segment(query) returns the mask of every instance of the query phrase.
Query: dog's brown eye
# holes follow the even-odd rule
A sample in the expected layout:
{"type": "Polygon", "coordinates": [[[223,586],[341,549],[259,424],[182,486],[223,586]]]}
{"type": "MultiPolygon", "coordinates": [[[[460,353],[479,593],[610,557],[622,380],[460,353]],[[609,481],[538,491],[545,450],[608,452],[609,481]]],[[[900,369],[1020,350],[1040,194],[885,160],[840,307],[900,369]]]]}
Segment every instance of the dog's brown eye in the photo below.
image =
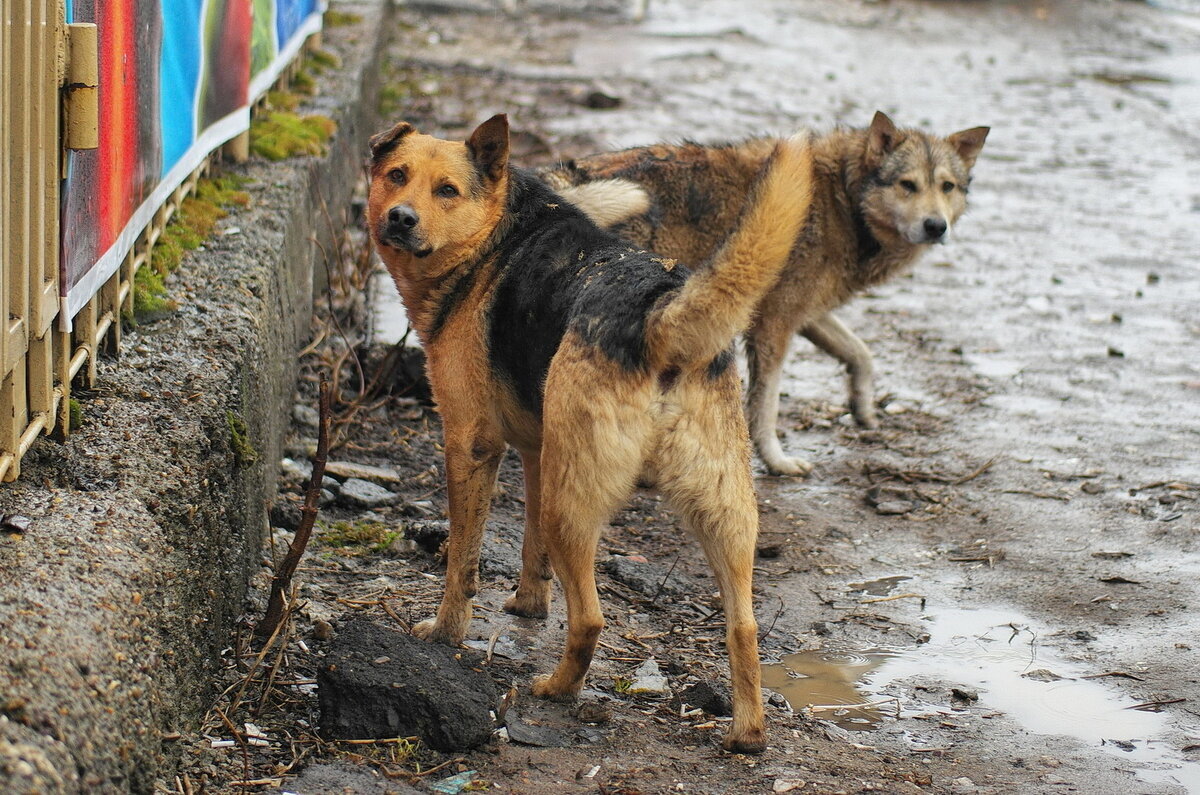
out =
{"type": "Polygon", "coordinates": [[[437,195],[443,198],[453,198],[459,196],[459,192],[453,185],[447,184],[441,187],[436,191],[437,195]]]}
{"type": "Polygon", "coordinates": [[[954,183],[949,181],[943,182],[942,188],[944,193],[949,193],[953,191],[955,187],[954,183]]]}
{"type": "Polygon", "coordinates": [[[388,172],[388,178],[397,185],[403,185],[407,182],[405,173],[402,169],[396,168],[388,172]]]}
{"type": "Polygon", "coordinates": [[[901,180],[899,183],[902,188],[909,193],[913,193],[917,192],[917,186],[913,181],[909,180],[901,180]]]}

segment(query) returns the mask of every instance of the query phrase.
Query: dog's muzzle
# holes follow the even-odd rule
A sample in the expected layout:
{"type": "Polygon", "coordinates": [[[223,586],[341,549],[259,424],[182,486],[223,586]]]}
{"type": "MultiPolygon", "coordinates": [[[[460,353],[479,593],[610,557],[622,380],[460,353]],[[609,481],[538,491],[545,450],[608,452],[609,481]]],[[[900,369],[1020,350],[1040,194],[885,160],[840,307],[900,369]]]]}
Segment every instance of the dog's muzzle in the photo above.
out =
{"type": "Polygon", "coordinates": [[[924,234],[924,242],[935,243],[944,243],[948,228],[948,224],[943,218],[930,216],[924,219],[922,226],[922,231],[924,234]]]}
{"type": "Polygon", "coordinates": [[[427,256],[432,253],[432,249],[425,240],[419,229],[420,217],[410,205],[397,205],[389,210],[386,217],[381,223],[382,229],[379,236],[382,242],[390,246],[408,251],[419,258],[427,256]]]}

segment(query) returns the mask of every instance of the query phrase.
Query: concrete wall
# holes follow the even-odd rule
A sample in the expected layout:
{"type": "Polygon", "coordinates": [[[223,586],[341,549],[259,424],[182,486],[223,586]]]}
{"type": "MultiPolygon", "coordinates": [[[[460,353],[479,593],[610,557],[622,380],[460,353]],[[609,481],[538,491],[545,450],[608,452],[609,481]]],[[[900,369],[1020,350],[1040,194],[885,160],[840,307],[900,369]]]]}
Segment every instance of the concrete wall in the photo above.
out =
{"type": "Polygon", "coordinates": [[[174,765],[173,743],[163,736],[195,724],[216,697],[208,685],[217,654],[228,642],[250,576],[261,563],[260,549],[294,388],[295,356],[310,319],[313,265],[322,265],[313,234],[329,235],[328,214],[338,223],[360,169],[366,138],[376,127],[379,40],[387,30],[383,1],[336,5],[364,16],[363,23],[325,31],[325,47],[342,55],[344,68],[321,77],[317,110],[339,121],[328,156],[238,167],[251,181],[252,206],[225,220],[204,251],[192,253],[168,283],[181,309],[127,336],[121,359],[102,362],[101,387],[82,400],[84,425],[65,445],[42,439],[29,454],[21,481],[0,488],[0,514],[32,518],[24,533],[0,529],[0,791],[145,792],[174,765]],[[257,460],[236,454],[229,418],[245,421],[257,460]]]}

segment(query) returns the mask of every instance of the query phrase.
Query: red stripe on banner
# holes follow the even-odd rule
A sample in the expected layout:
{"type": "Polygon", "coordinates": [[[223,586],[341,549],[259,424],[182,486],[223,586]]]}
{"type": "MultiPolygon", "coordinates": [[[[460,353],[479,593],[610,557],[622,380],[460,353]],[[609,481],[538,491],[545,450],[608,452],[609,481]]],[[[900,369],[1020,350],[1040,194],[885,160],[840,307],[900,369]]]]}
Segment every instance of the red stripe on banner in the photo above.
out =
{"type": "Polygon", "coordinates": [[[113,243],[134,209],[135,168],[139,157],[137,131],[137,80],[134,0],[105,0],[97,10],[101,55],[100,145],[97,187],[99,210],[98,251],[104,251],[113,243]]]}

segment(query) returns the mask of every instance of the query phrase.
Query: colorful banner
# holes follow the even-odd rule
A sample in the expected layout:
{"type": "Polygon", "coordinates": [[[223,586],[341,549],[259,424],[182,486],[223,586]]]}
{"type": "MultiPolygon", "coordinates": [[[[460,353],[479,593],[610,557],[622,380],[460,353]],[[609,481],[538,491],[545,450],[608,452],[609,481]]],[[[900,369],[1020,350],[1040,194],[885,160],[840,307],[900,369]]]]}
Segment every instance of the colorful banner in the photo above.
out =
{"type": "Polygon", "coordinates": [[[96,22],[100,47],[99,149],[68,153],[67,175],[62,184],[61,322],[67,330],[73,317],[118,268],[155,212],[209,153],[249,127],[249,106],[273,84],[282,70],[295,58],[307,37],[320,29],[322,4],[316,0],[66,0],[66,15],[69,22],[96,22]]]}

